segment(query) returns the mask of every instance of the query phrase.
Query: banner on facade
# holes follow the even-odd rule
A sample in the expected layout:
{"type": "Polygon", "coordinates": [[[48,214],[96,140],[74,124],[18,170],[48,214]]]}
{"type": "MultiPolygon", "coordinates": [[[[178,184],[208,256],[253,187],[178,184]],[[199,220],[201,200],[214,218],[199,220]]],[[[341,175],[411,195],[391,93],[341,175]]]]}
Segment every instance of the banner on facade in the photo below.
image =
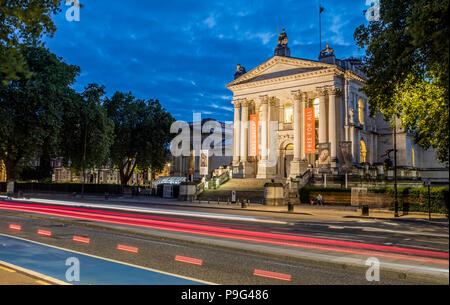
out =
{"type": "Polygon", "coordinates": [[[339,147],[338,155],[339,163],[339,171],[342,173],[349,173],[352,171],[353,165],[352,146],[352,142],[350,141],[342,141],[344,142],[340,142],[339,147]]]}
{"type": "Polygon", "coordinates": [[[325,173],[330,171],[331,167],[330,147],[331,147],[330,143],[319,143],[319,161],[318,159],[319,172],[323,172],[325,173]]]}
{"type": "Polygon", "coordinates": [[[305,108],[305,154],[315,154],[315,119],[314,108],[305,108]]]}
{"type": "Polygon", "coordinates": [[[189,157],[189,162],[188,175],[193,175],[195,171],[195,150],[191,150],[191,153],[189,157]]]}
{"type": "Polygon", "coordinates": [[[258,128],[259,118],[258,114],[254,114],[250,115],[250,150],[249,155],[252,156],[258,156],[258,149],[259,151],[258,142],[258,128]]]}
{"type": "Polygon", "coordinates": [[[200,175],[207,176],[209,173],[209,151],[207,150],[201,150],[200,153],[200,175]]]}

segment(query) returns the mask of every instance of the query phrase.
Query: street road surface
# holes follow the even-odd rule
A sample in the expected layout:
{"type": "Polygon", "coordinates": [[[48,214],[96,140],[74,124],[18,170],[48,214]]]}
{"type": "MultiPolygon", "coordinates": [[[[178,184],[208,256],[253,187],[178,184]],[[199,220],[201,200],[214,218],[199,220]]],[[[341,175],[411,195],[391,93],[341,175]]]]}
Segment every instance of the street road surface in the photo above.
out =
{"type": "Polygon", "coordinates": [[[448,283],[448,226],[437,226],[386,221],[351,220],[324,221],[299,219],[288,214],[258,213],[231,211],[200,210],[195,208],[160,208],[136,206],[101,205],[37,200],[26,201],[0,201],[0,260],[66,282],[66,260],[72,256],[80,261],[80,281],[71,284],[229,284],[235,285],[284,284],[409,284],[448,283]],[[380,281],[366,281],[366,259],[374,257],[381,262],[380,281]]]}

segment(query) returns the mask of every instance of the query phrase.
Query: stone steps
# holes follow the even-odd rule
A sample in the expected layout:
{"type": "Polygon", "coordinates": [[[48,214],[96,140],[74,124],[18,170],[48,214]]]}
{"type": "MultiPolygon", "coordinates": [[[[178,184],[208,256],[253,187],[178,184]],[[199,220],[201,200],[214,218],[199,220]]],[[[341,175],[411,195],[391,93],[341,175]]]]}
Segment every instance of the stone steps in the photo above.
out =
{"type": "MultiPolygon", "coordinates": [[[[261,203],[264,201],[264,184],[271,182],[271,179],[266,179],[246,178],[244,179],[234,178],[222,185],[218,189],[212,190],[206,190],[201,194],[199,195],[197,199],[207,201],[207,200],[214,201],[218,200],[222,202],[230,200],[231,202],[231,193],[233,190],[236,191],[236,199],[240,201],[244,199],[249,200],[252,202],[261,203]]],[[[284,179],[275,179],[275,183],[276,182],[286,183],[284,179]]]]}

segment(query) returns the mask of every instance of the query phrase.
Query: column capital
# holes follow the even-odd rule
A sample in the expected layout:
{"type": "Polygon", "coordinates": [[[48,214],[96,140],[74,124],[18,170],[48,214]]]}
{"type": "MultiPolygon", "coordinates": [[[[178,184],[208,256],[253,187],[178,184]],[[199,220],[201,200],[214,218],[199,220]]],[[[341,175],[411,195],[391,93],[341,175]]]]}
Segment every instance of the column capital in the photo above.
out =
{"type": "Polygon", "coordinates": [[[317,90],[319,97],[325,97],[328,93],[328,88],[324,87],[319,87],[315,90],[317,90]]]}
{"type": "Polygon", "coordinates": [[[234,104],[234,108],[240,108],[241,106],[241,102],[238,100],[234,100],[235,101],[232,101],[233,106],[234,104]]]}
{"type": "Polygon", "coordinates": [[[263,95],[259,97],[259,101],[260,105],[267,104],[269,102],[269,98],[268,95],[263,95]]]}
{"type": "Polygon", "coordinates": [[[301,90],[293,90],[292,89],[291,94],[294,99],[294,100],[298,101],[302,101],[303,95],[301,90]]]}
{"type": "Polygon", "coordinates": [[[278,105],[279,101],[279,99],[273,96],[272,96],[268,99],[270,106],[272,106],[273,107],[278,105]]]}
{"type": "Polygon", "coordinates": [[[329,87],[328,86],[327,91],[329,95],[333,95],[340,96],[342,92],[343,91],[339,88],[332,86],[333,87],[329,87]]]}
{"type": "Polygon", "coordinates": [[[240,101],[241,107],[247,107],[251,104],[252,100],[244,99],[243,99],[240,101]]]}

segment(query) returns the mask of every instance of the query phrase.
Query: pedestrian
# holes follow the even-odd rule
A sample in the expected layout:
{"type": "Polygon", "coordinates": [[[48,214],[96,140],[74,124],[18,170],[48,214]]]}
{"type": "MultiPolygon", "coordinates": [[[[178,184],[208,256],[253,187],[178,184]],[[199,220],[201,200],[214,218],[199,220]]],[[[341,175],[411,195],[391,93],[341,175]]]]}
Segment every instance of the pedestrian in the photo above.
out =
{"type": "Polygon", "coordinates": [[[318,205],[323,206],[323,200],[321,195],[319,193],[316,199],[318,205]]]}

